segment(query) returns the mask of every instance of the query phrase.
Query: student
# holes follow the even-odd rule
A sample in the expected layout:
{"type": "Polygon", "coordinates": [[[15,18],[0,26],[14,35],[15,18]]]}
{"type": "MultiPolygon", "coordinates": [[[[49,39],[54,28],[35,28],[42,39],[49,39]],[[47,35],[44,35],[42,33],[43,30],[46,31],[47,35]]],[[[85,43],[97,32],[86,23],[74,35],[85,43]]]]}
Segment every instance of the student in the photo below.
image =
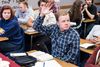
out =
{"type": "Polygon", "coordinates": [[[70,21],[69,14],[68,14],[64,12],[60,12],[56,14],[56,16],[57,24],[52,25],[48,26],[43,26],[42,24],[46,14],[49,12],[50,7],[46,6],[48,7],[42,7],[40,14],[37,18],[33,26],[33,28],[39,32],[40,32],[50,37],[51,39],[52,48],[51,52],[53,56],[67,62],[71,62],[72,63],[77,64],[77,60],[79,59],[77,59],[79,55],[79,51],[80,47],[79,48],[80,42],[80,38],[78,34],[74,29],[70,27],[70,21]]]}
{"type": "MultiPolygon", "coordinates": [[[[100,46],[98,46],[90,57],[87,61],[85,65],[85,67],[100,67],[100,46]]],[[[99,40],[100,42],[100,39],[99,40]]]]}
{"type": "MultiPolygon", "coordinates": [[[[15,15],[18,19],[18,22],[21,24],[28,24],[28,23],[29,20],[32,16],[33,18],[33,13],[34,13],[32,8],[29,7],[27,2],[25,1],[23,1],[19,3],[19,10],[16,11],[15,15]]],[[[31,22],[29,22],[30,23],[32,24],[32,20],[31,22]]]]}
{"type": "Polygon", "coordinates": [[[96,37],[100,36],[100,25],[95,25],[89,33],[86,38],[86,39],[91,40],[93,39],[94,41],[95,37],[96,37]]]}
{"type": "Polygon", "coordinates": [[[71,27],[73,27],[73,28],[77,30],[80,35],[81,35],[81,28],[80,30],[81,25],[82,15],[82,8],[83,2],[80,0],[76,0],[73,4],[73,5],[69,11],[69,14],[71,22],[75,22],[77,24],[71,27]]]}
{"type": "Polygon", "coordinates": [[[14,16],[14,13],[12,9],[9,5],[4,5],[1,10],[0,17],[1,15],[0,26],[0,27],[3,31],[0,32],[0,37],[7,37],[8,39],[9,40],[0,42],[0,52],[8,56],[9,56],[10,53],[17,52],[23,52],[24,50],[24,37],[23,32],[19,26],[17,18],[14,16]]]}
{"type": "Polygon", "coordinates": [[[93,4],[93,0],[85,0],[85,2],[84,7],[83,5],[84,10],[83,14],[85,19],[95,20],[95,22],[86,23],[86,27],[87,25],[86,29],[86,33],[84,34],[86,34],[85,38],[96,23],[97,25],[97,9],[95,5],[93,4]]]}
{"type": "MultiPolygon", "coordinates": [[[[51,11],[47,14],[46,15],[44,19],[43,25],[47,26],[48,25],[56,24],[56,19],[54,13],[52,13],[51,11]],[[47,24],[47,22],[48,22],[48,23],[47,24]]],[[[47,1],[48,0],[39,0],[38,3],[39,9],[35,11],[34,12],[34,19],[35,17],[34,22],[38,16],[40,12],[42,7],[46,7],[47,1]]]]}

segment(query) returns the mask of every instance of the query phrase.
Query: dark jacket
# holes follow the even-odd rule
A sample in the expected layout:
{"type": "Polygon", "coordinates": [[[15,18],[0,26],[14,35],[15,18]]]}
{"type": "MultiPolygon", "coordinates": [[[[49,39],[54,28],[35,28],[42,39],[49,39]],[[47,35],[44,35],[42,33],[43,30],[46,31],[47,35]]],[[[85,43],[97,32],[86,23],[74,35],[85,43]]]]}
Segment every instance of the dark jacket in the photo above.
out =
{"type": "Polygon", "coordinates": [[[0,35],[0,37],[8,37],[10,39],[7,41],[6,42],[16,45],[19,45],[23,43],[23,39],[24,39],[22,31],[18,23],[18,21],[16,17],[12,18],[11,20],[7,20],[1,19],[0,22],[0,28],[3,28],[5,31],[5,33],[0,35]]]}

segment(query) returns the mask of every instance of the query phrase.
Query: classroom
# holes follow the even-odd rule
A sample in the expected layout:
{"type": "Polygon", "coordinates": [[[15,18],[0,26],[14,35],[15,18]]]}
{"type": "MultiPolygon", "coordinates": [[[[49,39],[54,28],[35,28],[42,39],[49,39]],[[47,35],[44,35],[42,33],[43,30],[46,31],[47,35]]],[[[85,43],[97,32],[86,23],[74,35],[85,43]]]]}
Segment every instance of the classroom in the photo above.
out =
{"type": "Polygon", "coordinates": [[[100,0],[0,0],[0,67],[100,67],[100,0]]]}

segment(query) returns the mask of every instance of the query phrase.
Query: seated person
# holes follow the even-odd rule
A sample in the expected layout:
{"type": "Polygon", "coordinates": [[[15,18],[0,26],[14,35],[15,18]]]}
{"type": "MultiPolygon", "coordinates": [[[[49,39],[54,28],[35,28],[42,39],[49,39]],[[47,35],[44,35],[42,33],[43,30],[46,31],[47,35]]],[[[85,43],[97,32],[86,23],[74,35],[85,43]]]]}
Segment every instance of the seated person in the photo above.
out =
{"type": "Polygon", "coordinates": [[[8,56],[9,56],[10,53],[17,52],[23,52],[24,50],[24,36],[23,31],[20,27],[18,23],[18,21],[16,17],[15,18],[14,13],[11,7],[7,5],[4,5],[1,10],[0,16],[1,16],[0,24],[0,28],[2,29],[0,32],[0,37],[7,37],[8,39],[9,40],[0,42],[0,52],[8,56]]]}
{"type": "MultiPolygon", "coordinates": [[[[87,61],[85,65],[85,67],[100,67],[100,46],[98,46],[95,50],[94,52],[87,61]]],[[[99,40],[100,42],[100,37],[99,40]]]]}
{"type": "Polygon", "coordinates": [[[45,17],[45,16],[49,11],[50,7],[46,6],[47,7],[42,7],[40,13],[35,22],[33,26],[33,28],[39,32],[41,32],[41,33],[46,35],[50,37],[51,39],[51,43],[52,47],[51,54],[55,57],[67,62],[71,62],[72,63],[77,64],[77,62],[79,59],[79,50],[80,52],[79,48],[80,50],[79,44],[80,46],[80,38],[78,34],[74,29],[70,27],[70,21],[69,14],[65,12],[59,11],[56,15],[57,24],[55,24],[47,26],[43,26],[42,23],[43,25],[43,21],[45,17]]]}
{"type": "MultiPolygon", "coordinates": [[[[44,19],[43,25],[47,26],[48,25],[56,24],[56,19],[54,13],[52,13],[51,11],[47,14],[46,15],[44,19]]],[[[42,7],[46,7],[47,1],[48,0],[39,0],[38,3],[39,9],[35,11],[34,10],[34,15],[35,21],[38,16],[40,12],[42,7]]]]}
{"type": "MultiPolygon", "coordinates": [[[[95,42],[96,44],[95,39],[96,41],[97,37],[100,37],[100,25],[95,25],[87,36],[86,39],[92,41],[90,42],[95,42]]],[[[100,42],[99,41],[99,43],[100,43],[100,42]]]]}
{"type": "MultiPolygon", "coordinates": [[[[85,34],[84,38],[86,38],[86,37],[89,33],[95,24],[98,24],[97,20],[98,22],[97,17],[98,19],[97,14],[97,9],[95,5],[93,4],[93,0],[85,0],[85,3],[83,7],[84,9],[83,15],[85,19],[96,20],[88,23],[86,23],[86,31],[85,29],[86,32],[83,31],[84,34],[85,32],[84,36],[85,34]]],[[[83,30],[85,26],[85,23],[83,23],[83,30]]]]}
{"type": "Polygon", "coordinates": [[[19,3],[19,10],[16,11],[15,15],[18,19],[19,24],[27,24],[25,25],[31,24],[31,26],[33,21],[31,21],[30,22],[30,18],[33,20],[32,17],[33,19],[33,13],[34,13],[32,8],[29,7],[27,2],[25,1],[23,1],[19,3]]]}

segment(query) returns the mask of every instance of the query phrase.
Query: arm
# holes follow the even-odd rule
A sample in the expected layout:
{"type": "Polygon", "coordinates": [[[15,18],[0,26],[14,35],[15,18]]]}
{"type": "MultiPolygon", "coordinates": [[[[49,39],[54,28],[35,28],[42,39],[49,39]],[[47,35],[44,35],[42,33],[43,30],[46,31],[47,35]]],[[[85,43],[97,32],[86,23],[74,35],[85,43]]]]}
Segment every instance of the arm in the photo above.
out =
{"type": "Polygon", "coordinates": [[[48,35],[51,33],[51,28],[53,27],[49,26],[44,26],[42,25],[44,17],[40,16],[38,16],[33,26],[33,28],[37,31],[42,33],[48,35]]]}
{"type": "Polygon", "coordinates": [[[16,34],[18,28],[18,24],[17,23],[19,22],[15,21],[11,21],[13,22],[9,22],[9,23],[6,27],[2,28],[5,30],[4,34],[0,35],[0,37],[6,37],[10,38],[13,37],[14,34],[16,34]]]}
{"type": "Polygon", "coordinates": [[[23,18],[18,18],[18,22],[25,24],[27,23],[30,17],[31,16],[27,15],[23,18]]]}
{"type": "Polygon", "coordinates": [[[99,65],[95,65],[96,56],[97,52],[100,48],[100,46],[96,48],[94,52],[90,57],[87,62],[86,61],[85,67],[100,67],[99,65]]]}
{"type": "Polygon", "coordinates": [[[88,6],[86,5],[85,4],[84,9],[89,17],[90,19],[94,19],[97,12],[96,6],[95,8],[94,6],[92,10],[92,7],[91,9],[93,13],[90,13],[88,9],[88,6]]]}
{"type": "Polygon", "coordinates": [[[50,10],[49,12],[50,7],[42,7],[40,11],[40,13],[35,22],[33,26],[33,28],[40,32],[44,34],[49,35],[53,32],[52,31],[53,26],[44,26],[42,25],[44,20],[44,18],[46,15],[47,14],[50,12],[50,10]]]}
{"type": "Polygon", "coordinates": [[[49,25],[56,24],[56,19],[54,13],[51,12],[45,16],[45,21],[44,19],[43,25],[47,25],[45,26],[49,25]]]}

